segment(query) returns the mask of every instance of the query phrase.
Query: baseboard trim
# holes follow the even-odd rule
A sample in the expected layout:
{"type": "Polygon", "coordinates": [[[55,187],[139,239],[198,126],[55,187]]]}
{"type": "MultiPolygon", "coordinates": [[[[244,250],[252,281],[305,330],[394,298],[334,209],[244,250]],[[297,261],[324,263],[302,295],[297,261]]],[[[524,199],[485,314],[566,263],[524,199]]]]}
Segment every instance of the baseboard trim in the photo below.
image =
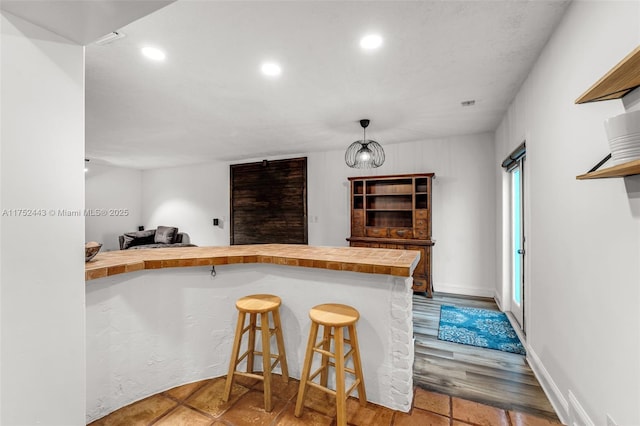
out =
{"type": "Polygon", "coordinates": [[[496,291],[495,290],[493,297],[500,311],[505,312],[502,305],[502,301],[500,297],[499,298],[499,293],[496,291]]]}
{"type": "Polygon", "coordinates": [[[451,284],[436,283],[438,284],[434,284],[434,291],[439,292],[454,294],[470,296],[494,298],[494,289],[487,289],[463,286],[451,284]]]}
{"type": "Polygon", "coordinates": [[[512,327],[516,333],[518,337],[518,338],[525,347],[525,350],[528,350],[526,343],[526,336],[525,332],[521,329],[519,324],[513,314],[509,311],[503,311],[507,317],[512,327]]]}
{"type": "Polygon", "coordinates": [[[569,424],[570,417],[569,414],[569,406],[567,401],[533,349],[526,343],[524,343],[527,354],[526,358],[547,397],[549,400],[560,420],[564,424],[569,424]]]}
{"type": "Polygon", "coordinates": [[[570,389],[568,392],[568,401],[569,421],[567,424],[571,425],[582,426],[595,426],[594,422],[593,422],[570,389]]]}

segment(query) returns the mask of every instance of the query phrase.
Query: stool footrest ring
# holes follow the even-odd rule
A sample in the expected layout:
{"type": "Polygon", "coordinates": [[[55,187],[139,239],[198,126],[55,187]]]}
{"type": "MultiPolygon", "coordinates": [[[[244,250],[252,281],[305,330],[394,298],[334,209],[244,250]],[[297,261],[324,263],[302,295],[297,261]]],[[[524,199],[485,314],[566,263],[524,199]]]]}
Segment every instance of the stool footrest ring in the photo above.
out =
{"type": "Polygon", "coordinates": [[[336,391],[325,387],[316,383],[308,381],[307,380],[307,385],[311,386],[326,393],[336,396],[336,391]]]}
{"type": "Polygon", "coordinates": [[[256,374],[252,373],[237,371],[236,371],[232,374],[236,375],[251,378],[262,380],[264,380],[264,379],[263,375],[256,374]]]}
{"type": "Polygon", "coordinates": [[[360,383],[360,379],[356,379],[354,383],[352,385],[345,393],[345,397],[348,397],[353,391],[360,383]]]}
{"type": "MultiPolygon", "coordinates": [[[[353,375],[357,375],[356,374],[355,370],[347,367],[344,367],[344,371],[349,373],[353,375]]],[[[336,368],[336,366],[334,362],[329,361],[328,364],[328,365],[333,367],[336,368]]]]}
{"type": "Polygon", "coordinates": [[[314,348],[313,350],[318,353],[334,358],[335,358],[335,354],[333,353],[322,349],[314,348]]]}
{"type": "Polygon", "coordinates": [[[322,366],[316,370],[309,378],[308,381],[312,381],[316,376],[326,369],[324,368],[326,367],[322,366]]]}
{"type": "Polygon", "coordinates": [[[250,350],[248,350],[242,354],[237,360],[235,363],[236,367],[240,362],[242,362],[243,359],[247,357],[250,352],[250,350]]]}

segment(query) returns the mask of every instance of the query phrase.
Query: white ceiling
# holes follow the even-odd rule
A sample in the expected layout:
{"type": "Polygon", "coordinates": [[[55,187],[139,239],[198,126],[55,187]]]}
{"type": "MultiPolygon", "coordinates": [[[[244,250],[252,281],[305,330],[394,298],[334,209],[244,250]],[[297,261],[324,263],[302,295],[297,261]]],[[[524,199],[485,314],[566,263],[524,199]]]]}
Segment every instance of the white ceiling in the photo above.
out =
{"type": "Polygon", "coordinates": [[[343,148],[362,136],[359,118],[372,119],[366,135],[383,145],[494,130],[569,3],[557,0],[513,1],[202,1],[180,0],[120,29],[127,36],[108,45],[88,45],[86,51],[86,154],[92,161],[143,169],[225,160],[238,160],[343,148]],[[359,46],[359,38],[372,31],[383,35],[384,45],[375,52],[364,52],[359,46]],[[164,49],[168,58],[162,63],[152,62],[140,55],[140,47],[150,44],[164,49]],[[279,78],[266,78],[259,72],[262,61],[277,60],[284,70],[279,78]],[[475,107],[461,107],[461,101],[475,99],[475,107]]]}
{"type": "Polygon", "coordinates": [[[84,45],[93,42],[108,33],[177,0],[146,0],[142,1],[124,0],[1,0],[0,5],[1,9],[29,21],[78,44],[84,45]]]}

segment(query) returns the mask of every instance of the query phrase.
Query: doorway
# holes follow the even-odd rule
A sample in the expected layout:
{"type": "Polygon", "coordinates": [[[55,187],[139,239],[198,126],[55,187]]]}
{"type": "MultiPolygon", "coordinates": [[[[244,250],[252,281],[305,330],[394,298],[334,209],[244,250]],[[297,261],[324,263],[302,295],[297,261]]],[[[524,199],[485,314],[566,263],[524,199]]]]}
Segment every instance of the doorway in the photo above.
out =
{"type": "Polygon", "coordinates": [[[524,333],[525,311],[524,313],[525,261],[526,252],[525,247],[524,222],[524,177],[525,157],[523,156],[516,160],[509,170],[511,186],[511,255],[511,278],[510,291],[511,297],[510,310],[521,329],[524,333]]]}

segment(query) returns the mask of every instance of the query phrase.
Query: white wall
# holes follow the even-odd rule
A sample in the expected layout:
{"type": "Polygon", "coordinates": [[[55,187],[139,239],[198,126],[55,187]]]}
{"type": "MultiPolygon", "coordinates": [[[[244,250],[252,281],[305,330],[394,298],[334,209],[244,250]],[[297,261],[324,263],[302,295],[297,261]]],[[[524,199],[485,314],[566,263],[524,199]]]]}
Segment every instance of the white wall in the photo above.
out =
{"type": "Polygon", "coordinates": [[[142,223],[142,172],[138,170],[101,165],[96,165],[90,162],[87,166],[89,170],[85,175],[85,211],[87,211],[85,218],[85,234],[86,241],[95,241],[103,244],[101,251],[119,250],[118,236],[126,232],[136,231],[142,223]]]}
{"type": "MultiPolygon", "coordinates": [[[[349,233],[349,190],[347,177],[353,176],[435,172],[436,176],[433,186],[433,238],[437,241],[433,253],[434,286],[435,290],[493,297],[496,278],[495,269],[495,187],[493,183],[494,152],[492,135],[482,134],[388,145],[384,146],[387,160],[383,166],[374,170],[349,169],[344,163],[344,151],[313,152],[305,154],[308,158],[308,189],[309,245],[346,246],[349,233]]],[[[193,243],[199,245],[229,245],[229,227],[226,221],[223,228],[213,226],[211,218],[229,218],[229,162],[194,166],[143,171],[143,223],[148,227],[174,224],[189,234],[193,243]]]]}
{"type": "MultiPolygon", "coordinates": [[[[528,219],[526,223],[528,263],[525,294],[526,324],[529,360],[538,371],[564,422],[576,420],[580,424],[605,425],[607,412],[618,425],[640,424],[640,205],[640,176],[577,182],[575,176],[586,172],[609,152],[603,124],[605,118],[625,112],[620,100],[575,106],[574,100],[639,44],[640,38],[640,2],[578,1],[572,4],[509,109],[496,133],[495,171],[497,175],[498,211],[505,220],[504,174],[497,165],[514,148],[526,138],[529,191],[526,201],[528,219]]],[[[500,255],[498,266],[502,279],[508,278],[505,257],[500,255]]],[[[506,232],[500,221],[498,242],[505,243],[506,232]]],[[[504,301],[508,297],[501,287],[498,283],[497,293],[504,301]]]]}
{"type": "Polygon", "coordinates": [[[213,227],[212,218],[226,219],[229,214],[229,168],[227,163],[212,163],[200,165],[143,171],[142,184],[142,223],[149,229],[159,226],[175,226],[182,232],[189,234],[191,243],[201,246],[217,246],[229,244],[229,227],[225,220],[220,226],[213,227]]]}
{"type": "Polygon", "coordinates": [[[3,213],[0,217],[0,327],[1,332],[0,393],[0,423],[6,425],[83,425],[85,408],[84,221],[82,215],[64,217],[55,215],[58,209],[81,211],[84,204],[84,48],[68,42],[56,35],[3,12],[1,18],[1,86],[0,204],[3,213]],[[22,216],[13,209],[37,209],[46,216],[22,216]]]}

